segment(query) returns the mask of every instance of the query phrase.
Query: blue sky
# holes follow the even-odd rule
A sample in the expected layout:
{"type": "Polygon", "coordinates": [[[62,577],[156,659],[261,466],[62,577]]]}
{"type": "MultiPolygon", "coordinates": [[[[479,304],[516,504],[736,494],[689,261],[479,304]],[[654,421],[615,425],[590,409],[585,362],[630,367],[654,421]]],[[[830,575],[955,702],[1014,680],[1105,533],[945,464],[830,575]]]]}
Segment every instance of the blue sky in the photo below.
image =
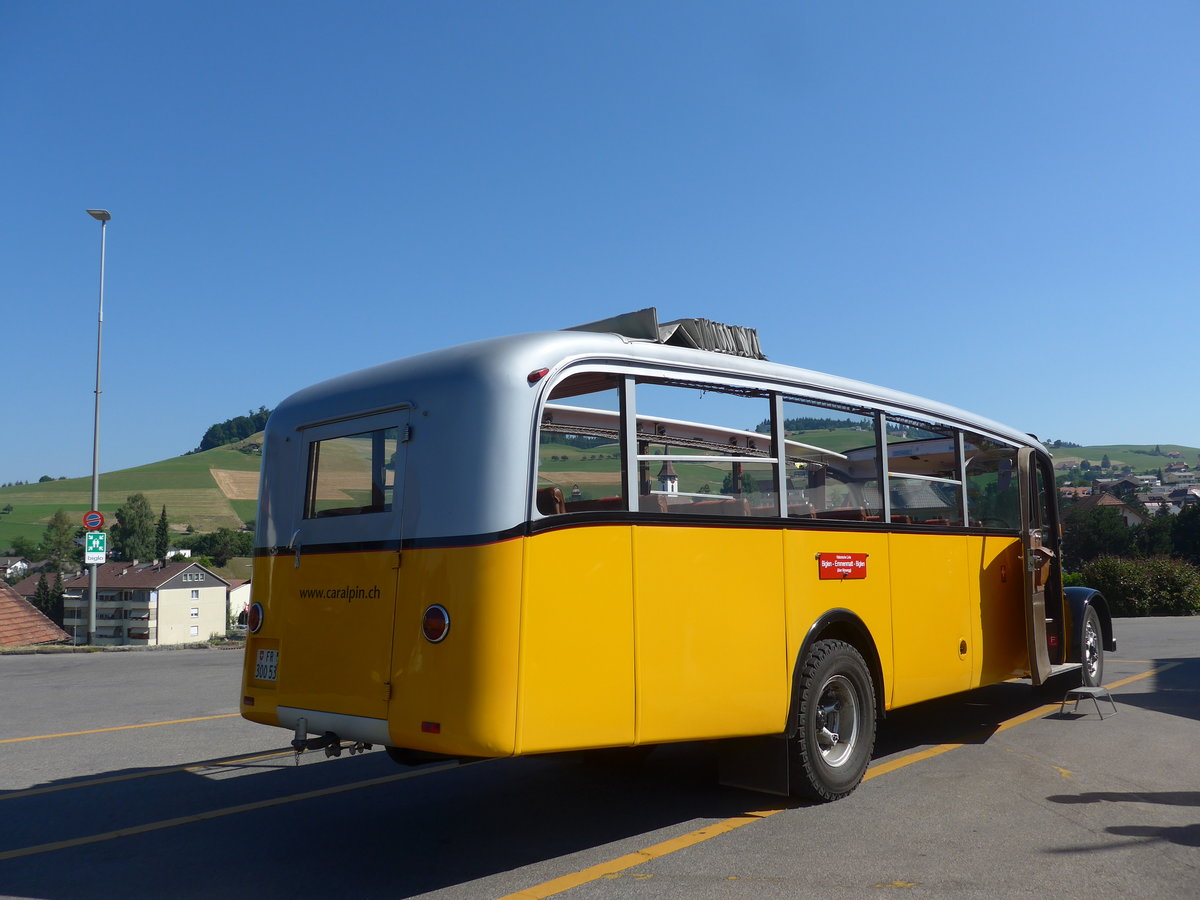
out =
{"type": "Polygon", "coordinates": [[[1200,252],[1200,5],[1193,2],[912,2],[908,3],[450,2],[5,3],[0,9],[0,96],[2,100],[0,270],[6,410],[0,430],[0,482],[90,474],[100,228],[84,209],[109,209],[100,467],[105,471],[156,461],[195,448],[208,425],[278,401],[314,381],[400,356],[487,336],[562,327],[652,305],[667,319],[692,315],[757,327],[770,359],[874,382],[963,407],[1049,439],[1200,444],[1195,404],[1200,252]]]}

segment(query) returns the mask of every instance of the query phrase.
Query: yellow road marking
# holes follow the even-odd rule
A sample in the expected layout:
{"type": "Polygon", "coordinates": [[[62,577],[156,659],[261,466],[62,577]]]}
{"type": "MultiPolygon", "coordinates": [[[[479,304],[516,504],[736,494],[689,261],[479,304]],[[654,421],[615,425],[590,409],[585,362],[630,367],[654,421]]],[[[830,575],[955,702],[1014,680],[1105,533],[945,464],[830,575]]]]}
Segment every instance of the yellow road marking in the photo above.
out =
{"type": "MultiPolygon", "coordinates": [[[[719,822],[657,844],[504,896],[499,900],[542,900],[583,884],[644,863],[713,838],[791,808],[785,807],[751,812],[719,822]]],[[[864,776],[863,782],[964,746],[966,743],[950,743],[931,747],[891,760],[871,766],[864,776]]],[[[1060,703],[1049,703],[999,723],[992,733],[999,733],[1046,715],[1060,708],[1060,703]]],[[[1177,664],[1170,664],[1137,674],[1107,685],[1110,690],[1148,677],[1177,664]]]]}
{"type": "Polygon", "coordinates": [[[440,766],[403,772],[387,776],[280,797],[128,827],[106,832],[0,852],[0,861],[71,848],[118,838],[123,838],[216,819],[248,812],[380,785],[434,773],[457,767],[457,762],[440,766]]]}
{"type": "Polygon", "coordinates": [[[728,819],[605,862],[505,896],[500,900],[540,900],[581,885],[669,854],[731,831],[782,811],[785,807],[748,813],[728,819]]]}
{"type": "Polygon", "coordinates": [[[0,739],[0,744],[6,744],[96,734],[166,725],[181,724],[219,719],[238,717],[241,713],[232,713],[140,724],[134,725],[127,725],[73,732],[32,736],[16,738],[0,739]]]}

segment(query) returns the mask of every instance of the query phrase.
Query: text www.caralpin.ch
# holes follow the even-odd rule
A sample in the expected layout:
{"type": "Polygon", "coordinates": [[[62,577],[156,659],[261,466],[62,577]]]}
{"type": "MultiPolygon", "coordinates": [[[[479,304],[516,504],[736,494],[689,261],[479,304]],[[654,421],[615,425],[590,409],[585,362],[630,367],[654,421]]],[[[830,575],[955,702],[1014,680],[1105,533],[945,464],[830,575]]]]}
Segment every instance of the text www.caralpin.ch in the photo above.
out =
{"type": "Polygon", "coordinates": [[[342,587],[299,589],[299,596],[303,599],[342,599],[346,600],[367,599],[374,599],[381,596],[381,590],[379,586],[374,586],[367,588],[360,586],[351,586],[347,585],[342,587]]]}

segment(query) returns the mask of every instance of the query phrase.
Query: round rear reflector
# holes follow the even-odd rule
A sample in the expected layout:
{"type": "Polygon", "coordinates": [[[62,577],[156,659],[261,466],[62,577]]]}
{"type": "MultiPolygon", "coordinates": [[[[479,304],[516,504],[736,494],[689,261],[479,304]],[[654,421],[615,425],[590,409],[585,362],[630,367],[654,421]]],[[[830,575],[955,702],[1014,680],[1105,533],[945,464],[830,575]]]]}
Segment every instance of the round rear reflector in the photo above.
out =
{"type": "Polygon", "coordinates": [[[448,612],[443,606],[435,604],[426,609],[423,616],[422,627],[423,636],[432,643],[441,642],[447,636],[450,626],[450,618],[448,612]]]}
{"type": "Polygon", "coordinates": [[[262,605],[258,602],[254,602],[251,606],[247,615],[247,628],[250,633],[257,633],[263,625],[264,619],[264,611],[262,605]]]}

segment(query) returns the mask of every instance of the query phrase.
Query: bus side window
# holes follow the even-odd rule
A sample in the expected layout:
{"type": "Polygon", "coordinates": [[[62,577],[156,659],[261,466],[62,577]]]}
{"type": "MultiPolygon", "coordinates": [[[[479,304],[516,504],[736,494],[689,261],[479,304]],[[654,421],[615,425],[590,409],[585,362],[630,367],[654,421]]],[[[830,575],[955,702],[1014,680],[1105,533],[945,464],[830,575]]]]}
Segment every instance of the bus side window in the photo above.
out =
{"type": "Polygon", "coordinates": [[[768,397],[764,392],[733,393],[711,385],[668,384],[647,380],[637,383],[635,397],[637,419],[639,508],[646,511],[708,516],[776,516],[780,515],[768,397]]]}
{"type": "Polygon", "coordinates": [[[1020,489],[1016,466],[1016,449],[976,435],[967,434],[965,443],[966,457],[966,482],[970,523],[974,526],[1018,530],[1020,526],[1020,489]]]}
{"type": "Polygon", "coordinates": [[[963,525],[963,484],[958,463],[957,432],[949,427],[927,422],[889,417],[887,423],[887,445],[888,483],[894,521],[905,515],[912,523],[936,526],[963,525]]]}
{"type": "Polygon", "coordinates": [[[882,515],[882,499],[879,485],[874,416],[866,410],[830,405],[826,406],[786,399],[783,404],[789,517],[835,519],[863,521],[877,519],[882,515]]]}
{"type": "Polygon", "coordinates": [[[626,504],[622,484],[623,457],[620,442],[620,400],[617,376],[603,373],[585,372],[572,375],[555,385],[542,412],[537,445],[537,473],[535,509],[542,517],[601,510],[625,510],[626,504]]]}

